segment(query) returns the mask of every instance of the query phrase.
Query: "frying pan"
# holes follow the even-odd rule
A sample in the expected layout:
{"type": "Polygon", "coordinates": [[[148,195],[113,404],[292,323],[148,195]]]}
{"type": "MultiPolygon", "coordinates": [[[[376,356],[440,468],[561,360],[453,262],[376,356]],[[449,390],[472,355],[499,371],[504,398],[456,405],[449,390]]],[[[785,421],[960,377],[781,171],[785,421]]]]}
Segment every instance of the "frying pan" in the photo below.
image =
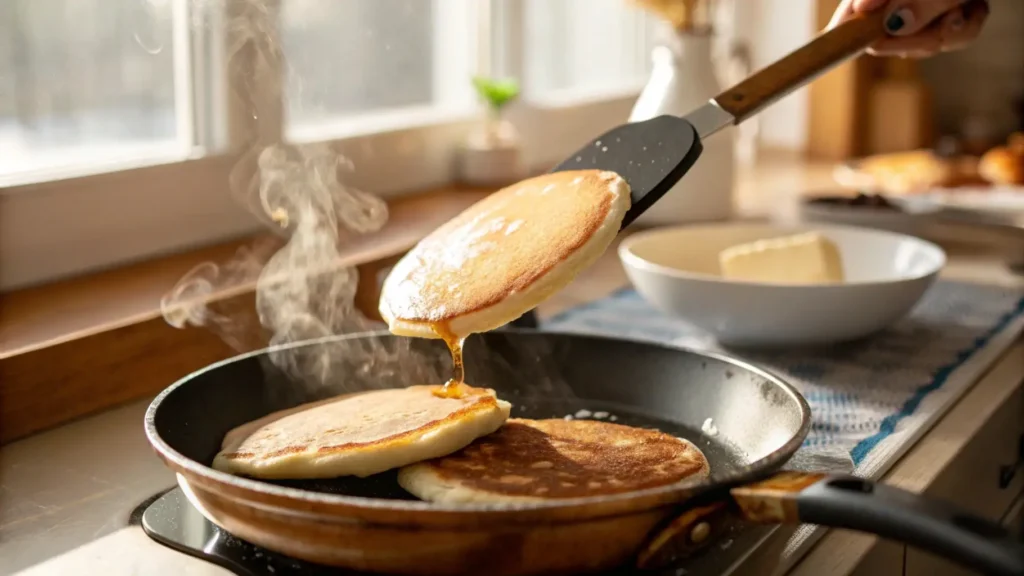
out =
{"type": "Polygon", "coordinates": [[[205,516],[230,533],[271,550],[316,563],[374,572],[408,574],[533,574],[586,572],[624,567],[661,568],[699,553],[736,519],[764,523],[812,523],[872,532],[919,546],[963,564],[992,574],[1024,574],[1024,548],[991,522],[896,489],[853,478],[778,471],[800,446],[810,426],[809,407],[795,389],[772,374],[725,356],[629,340],[509,329],[471,337],[466,348],[467,382],[493,388],[513,405],[513,417],[560,418],[581,411],[606,412],[622,424],[657,428],[693,442],[707,454],[712,470],[710,478],[620,494],[516,505],[436,505],[417,501],[400,489],[393,472],[362,479],[268,482],[224,474],[209,467],[224,435],[234,427],[277,411],[342,393],[445,381],[451,367],[448,352],[438,340],[400,338],[382,332],[332,337],[248,354],[211,366],[172,385],[153,401],[144,419],[147,436],[163,461],[176,472],[182,489],[205,516]],[[701,431],[704,420],[711,417],[718,432],[712,436],[701,431]]]}

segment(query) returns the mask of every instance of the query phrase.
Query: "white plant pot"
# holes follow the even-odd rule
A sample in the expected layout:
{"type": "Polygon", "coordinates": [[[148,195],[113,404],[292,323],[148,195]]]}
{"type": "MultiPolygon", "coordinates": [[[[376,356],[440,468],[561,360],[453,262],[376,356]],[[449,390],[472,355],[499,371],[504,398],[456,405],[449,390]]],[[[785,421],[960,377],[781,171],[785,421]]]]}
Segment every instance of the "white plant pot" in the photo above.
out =
{"type": "Polygon", "coordinates": [[[510,123],[503,121],[490,121],[481,128],[471,134],[459,152],[458,167],[461,181],[467,185],[488,187],[509,185],[525,178],[527,174],[520,141],[518,134],[510,123]]]}
{"type": "MultiPolygon", "coordinates": [[[[646,120],[661,115],[682,116],[696,109],[721,92],[721,86],[716,76],[712,56],[712,37],[709,33],[673,31],[671,36],[652,51],[652,73],[630,116],[630,122],[646,120]]],[[[733,194],[735,154],[734,129],[729,128],[702,142],[703,152],[694,167],[663,197],[637,220],[644,225],[656,225],[729,219],[733,213],[733,194]]]]}

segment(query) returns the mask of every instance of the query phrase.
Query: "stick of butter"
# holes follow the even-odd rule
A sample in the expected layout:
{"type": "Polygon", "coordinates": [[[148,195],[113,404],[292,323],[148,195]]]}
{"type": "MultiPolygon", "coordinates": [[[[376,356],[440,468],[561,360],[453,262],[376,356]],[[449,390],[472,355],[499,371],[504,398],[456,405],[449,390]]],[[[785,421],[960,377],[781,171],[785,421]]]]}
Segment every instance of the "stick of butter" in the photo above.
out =
{"type": "Polygon", "coordinates": [[[803,284],[840,283],[844,280],[841,256],[835,243],[819,233],[811,232],[792,236],[763,240],[731,247],[722,251],[719,255],[721,273],[724,278],[747,281],[783,284],[803,284]]]}

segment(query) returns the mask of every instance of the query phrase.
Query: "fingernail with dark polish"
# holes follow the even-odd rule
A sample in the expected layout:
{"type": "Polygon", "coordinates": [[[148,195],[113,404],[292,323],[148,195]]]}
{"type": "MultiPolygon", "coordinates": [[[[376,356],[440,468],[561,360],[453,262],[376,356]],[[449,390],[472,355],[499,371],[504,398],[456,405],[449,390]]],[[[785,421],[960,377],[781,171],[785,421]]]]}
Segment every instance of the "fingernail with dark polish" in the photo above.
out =
{"type": "Polygon", "coordinates": [[[988,7],[987,2],[983,0],[970,0],[961,6],[961,12],[965,20],[970,19],[977,12],[987,11],[988,7]]]}
{"type": "Polygon", "coordinates": [[[909,9],[903,8],[892,13],[887,19],[884,25],[889,33],[896,33],[903,30],[911,24],[913,17],[911,12],[909,9]]]}

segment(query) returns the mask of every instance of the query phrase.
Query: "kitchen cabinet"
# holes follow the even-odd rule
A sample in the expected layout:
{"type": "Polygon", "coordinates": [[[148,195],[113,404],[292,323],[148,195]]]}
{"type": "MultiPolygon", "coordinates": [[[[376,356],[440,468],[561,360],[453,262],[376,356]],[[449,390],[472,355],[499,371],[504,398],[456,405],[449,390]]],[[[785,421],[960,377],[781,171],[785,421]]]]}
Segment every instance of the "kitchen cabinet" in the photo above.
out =
{"type": "MultiPolygon", "coordinates": [[[[1004,519],[1004,523],[1020,525],[1020,498],[1024,489],[1024,469],[1019,466],[1024,446],[1024,379],[1020,379],[1013,395],[981,428],[970,442],[962,449],[945,474],[936,479],[925,493],[932,496],[957,502],[970,510],[989,517],[1004,519]]],[[[922,551],[907,548],[904,576],[969,575],[973,573],[922,551]]]]}

